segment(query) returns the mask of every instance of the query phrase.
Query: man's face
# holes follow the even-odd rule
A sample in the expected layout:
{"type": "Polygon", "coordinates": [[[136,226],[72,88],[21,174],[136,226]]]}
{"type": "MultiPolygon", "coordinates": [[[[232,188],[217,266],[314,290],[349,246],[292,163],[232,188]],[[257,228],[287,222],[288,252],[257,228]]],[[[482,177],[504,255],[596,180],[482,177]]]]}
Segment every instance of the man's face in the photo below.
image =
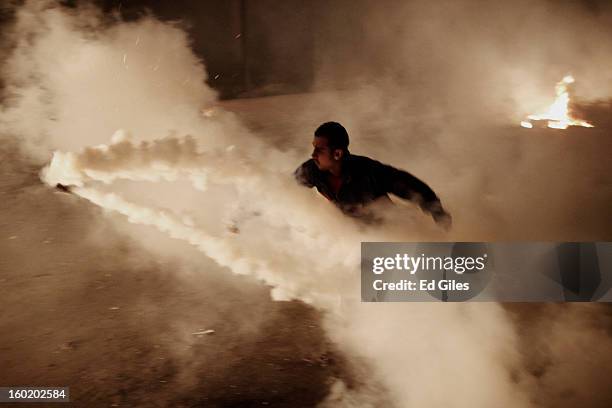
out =
{"type": "Polygon", "coordinates": [[[323,171],[326,171],[332,168],[332,167],[339,158],[340,149],[337,149],[334,151],[331,150],[328,144],[328,140],[326,138],[320,137],[315,136],[312,143],[314,148],[311,156],[318,168],[323,171]]]}

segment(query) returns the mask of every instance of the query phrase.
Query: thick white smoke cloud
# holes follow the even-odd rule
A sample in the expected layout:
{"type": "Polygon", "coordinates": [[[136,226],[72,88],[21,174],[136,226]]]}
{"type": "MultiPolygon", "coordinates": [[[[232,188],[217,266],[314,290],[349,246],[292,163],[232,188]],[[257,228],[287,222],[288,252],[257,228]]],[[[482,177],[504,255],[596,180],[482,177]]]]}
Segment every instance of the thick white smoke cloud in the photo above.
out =
{"type": "MultiPolygon", "coordinates": [[[[383,228],[366,229],[343,217],[319,196],[294,185],[291,174],[302,158],[296,154],[308,140],[287,140],[283,151],[261,140],[229,113],[219,109],[209,118],[200,111],[216,103],[215,93],[203,83],[206,77],[204,66],[190,51],[188,38],[179,28],[148,17],[133,23],[104,22],[96,9],[63,10],[52,3],[27,2],[18,12],[14,33],[16,48],[3,69],[9,97],[0,121],[7,131],[21,139],[30,151],[48,159],[51,151],[57,150],[44,179],[52,185],[57,182],[76,185],[74,192],[96,204],[127,216],[131,222],[149,225],[198,248],[233,273],[251,274],[274,286],[273,296],[306,300],[327,313],[329,334],[349,356],[364,358],[374,382],[380,382],[388,396],[376,397],[366,386],[353,392],[338,386],[329,404],[362,406],[379,404],[384,399],[399,406],[440,405],[461,407],[530,406],[520,380],[509,375],[521,365],[513,326],[499,305],[360,305],[357,301],[359,241],[457,239],[479,231],[479,238],[496,236],[477,222],[488,209],[497,217],[497,189],[475,209],[480,215],[471,217],[461,194],[479,189],[485,182],[472,174],[472,167],[438,172],[431,177],[442,190],[442,198],[452,197],[450,209],[464,215],[453,235],[445,235],[431,226],[431,221],[417,211],[403,209],[403,219],[383,228]],[[132,136],[110,138],[117,129],[124,129],[132,136]],[[453,173],[452,182],[442,182],[453,173]]],[[[398,151],[416,139],[401,140],[397,132],[384,139],[375,134],[356,146],[380,154],[402,166],[410,158],[420,171],[427,172],[446,159],[450,165],[461,165],[462,142],[445,125],[429,130],[438,144],[417,146],[404,158],[398,151]],[[434,163],[426,162],[433,148],[442,158],[434,163]],[[400,148],[388,149],[391,143],[398,142],[400,148]]],[[[337,119],[356,129],[364,129],[369,116],[360,114],[364,105],[377,116],[382,114],[370,105],[373,94],[385,99],[380,90],[371,90],[352,104],[337,108],[337,119]]],[[[164,247],[155,245],[156,236],[148,229],[146,236],[136,236],[163,253],[164,247]]],[[[342,98],[335,96],[316,108],[324,115],[342,98]]],[[[123,227],[132,234],[142,234],[142,230],[123,227]]],[[[495,157],[512,160],[511,152],[495,157]]],[[[399,122],[391,120],[385,125],[393,126],[399,122]]],[[[512,219],[498,225],[507,226],[512,219]]]]}
{"type": "MultiPolygon", "coordinates": [[[[511,379],[511,373],[520,369],[517,351],[517,336],[512,327],[507,324],[503,311],[495,304],[465,304],[452,306],[436,304],[383,304],[372,305],[362,304],[348,311],[347,324],[330,328],[337,335],[344,347],[356,355],[377,357],[371,361],[371,370],[391,392],[398,406],[443,406],[462,407],[509,406],[526,407],[531,405],[520,383],[520,378],[511,379]]],[[[350,394],[338,399],[344,403],[355,397],[347,406],[369,406],[368,395],[350,394]]]]}
{"type": "Polygon", "coordinates": [[[167,136],[170,131],[181,135],[196,131],[202,138],[209,137],[209,145],[219,141],[227,143],[229,134],[235,133],[225,125],[221,134],[219,127],[209,124],[203,129],[198,107],[202,108],[215,101],[217,94],[203,83],[203,64],[190,51],[186,34],[177,27],[161,23],[153,18],[143,18],[137,23],[113,24],[103,20],[101,12],[93,8],[80,8],[76,10],[61,10],[51,1],[29,2],[17,11],[13,32],[16,46],[10,58],[3,67],[3,76],[7,79],[8,109],[3,112],[2,123],[7,133],[12,132],[31,145],[44,149],[70,150],[94,144],[105,143],[117,129],[128,129],[140,138],[153,138],[167,136]]]}
{"type": "MultiPolygon", "coordinates": [[[[58,183],[74,186],[73,192],[104,208],[121,213],[134,223],[154,226],[174,238],[181,239],[197,247],[220,264],[239,274],[251,274],[274,287],[274,295],[279,299],[298,298],[321,305],[327,305],[324,298],[349,294],[342,283],[342,275],[327,271],[348,266],[355,270],[357,261],[352,243],[334,242],[335,237],[322,235],[315,227],[322,228],[320,221],[322,215],[333,228],[335,218],[307,211],[304,203],[314,201],[313,197],[295,184],[289,175],[276,173],[255,161],[239,147],[219,152],[200,151],[194,138],[177,139],[169,138],[135,144],[117,134],[113,144],[86,148],[79,154],[56,152],[49,167],[44,170],[43,178],[51,187],[58,183]],[[216,225],[212,233],[196,227],[190,218],[178,217],[171,212],[152,209],[127,202],[115,194],[108,194],[87,186],[93,181],[112,182],[118,179],[141,181],[175,180],[181,176],[189,176],[195,188],[202,190],[205,199],[209,184],[234,186],[234,191],[225,193],[225,199],[241,202],[242,212],[247,218],[232,220],[239,224],[227,225],[230,233],[216,225]],[[322,254],[315,259],[293,255],[294,247],[322,254]],[[266,236],[254,236],[264,231],[266,236]],[[247,203],[258,200],[256,205],[247,203]]],[[[335,231],[354,235],[358,230],[351,224],[344,225],[336,221],[335,231]]],[[[214,211],[217,217],[224,214],[224,209],[208,204],[208,210],[214,211]]]]}

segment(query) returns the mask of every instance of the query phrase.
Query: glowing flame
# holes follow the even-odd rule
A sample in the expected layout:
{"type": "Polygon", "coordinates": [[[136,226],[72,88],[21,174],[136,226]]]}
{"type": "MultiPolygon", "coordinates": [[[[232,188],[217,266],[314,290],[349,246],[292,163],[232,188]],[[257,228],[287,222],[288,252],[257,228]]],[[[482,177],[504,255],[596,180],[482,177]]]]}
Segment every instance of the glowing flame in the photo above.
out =
{"type": "Polygon", "coordinates": [[[593,125],[583,120],[577,119],[571,116],[569,110],[569,105],[570,99],[567,86],[575,81],[571,75],[567,75],[556,85],[555,89],[557,97],[553,103],[545,113],[529,115],[527,120],[521,122],[521,126],[527,128],[533,128],[532,120],[536,121],[543,120],[548,121],[547,125],[549,128],[560,129],[565,129],[569,126],[574,126],[593,127],[593,125]]]}

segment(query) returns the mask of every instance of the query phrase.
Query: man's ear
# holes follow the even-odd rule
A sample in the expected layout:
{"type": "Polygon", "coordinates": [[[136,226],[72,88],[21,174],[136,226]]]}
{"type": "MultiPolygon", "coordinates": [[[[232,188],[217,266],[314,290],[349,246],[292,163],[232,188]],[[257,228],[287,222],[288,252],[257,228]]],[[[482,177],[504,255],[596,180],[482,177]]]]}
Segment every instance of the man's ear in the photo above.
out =
{"type": "Polygon", "coordinates": [[[336,160],[337,161],[342,159],[344,154],[344,151],[340,149],[335,149],[333,155],[334,160],[336,160]]]}

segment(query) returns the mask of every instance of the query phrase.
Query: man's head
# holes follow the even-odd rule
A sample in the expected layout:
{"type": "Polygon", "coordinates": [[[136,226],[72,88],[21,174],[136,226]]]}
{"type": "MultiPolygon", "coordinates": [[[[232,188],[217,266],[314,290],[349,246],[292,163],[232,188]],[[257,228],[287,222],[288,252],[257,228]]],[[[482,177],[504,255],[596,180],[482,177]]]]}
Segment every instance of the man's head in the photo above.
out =
{"type": "Polygon", "coordinates": [[[340,124],[336,122],[325,122],[315,130],[313,143],[314,149],[312,155],[313,160],[319,169],[323,171],[327,171],[335,167],[339,166],[342,160],[348,153],[349,138],[346,129],[340,124]]]}

